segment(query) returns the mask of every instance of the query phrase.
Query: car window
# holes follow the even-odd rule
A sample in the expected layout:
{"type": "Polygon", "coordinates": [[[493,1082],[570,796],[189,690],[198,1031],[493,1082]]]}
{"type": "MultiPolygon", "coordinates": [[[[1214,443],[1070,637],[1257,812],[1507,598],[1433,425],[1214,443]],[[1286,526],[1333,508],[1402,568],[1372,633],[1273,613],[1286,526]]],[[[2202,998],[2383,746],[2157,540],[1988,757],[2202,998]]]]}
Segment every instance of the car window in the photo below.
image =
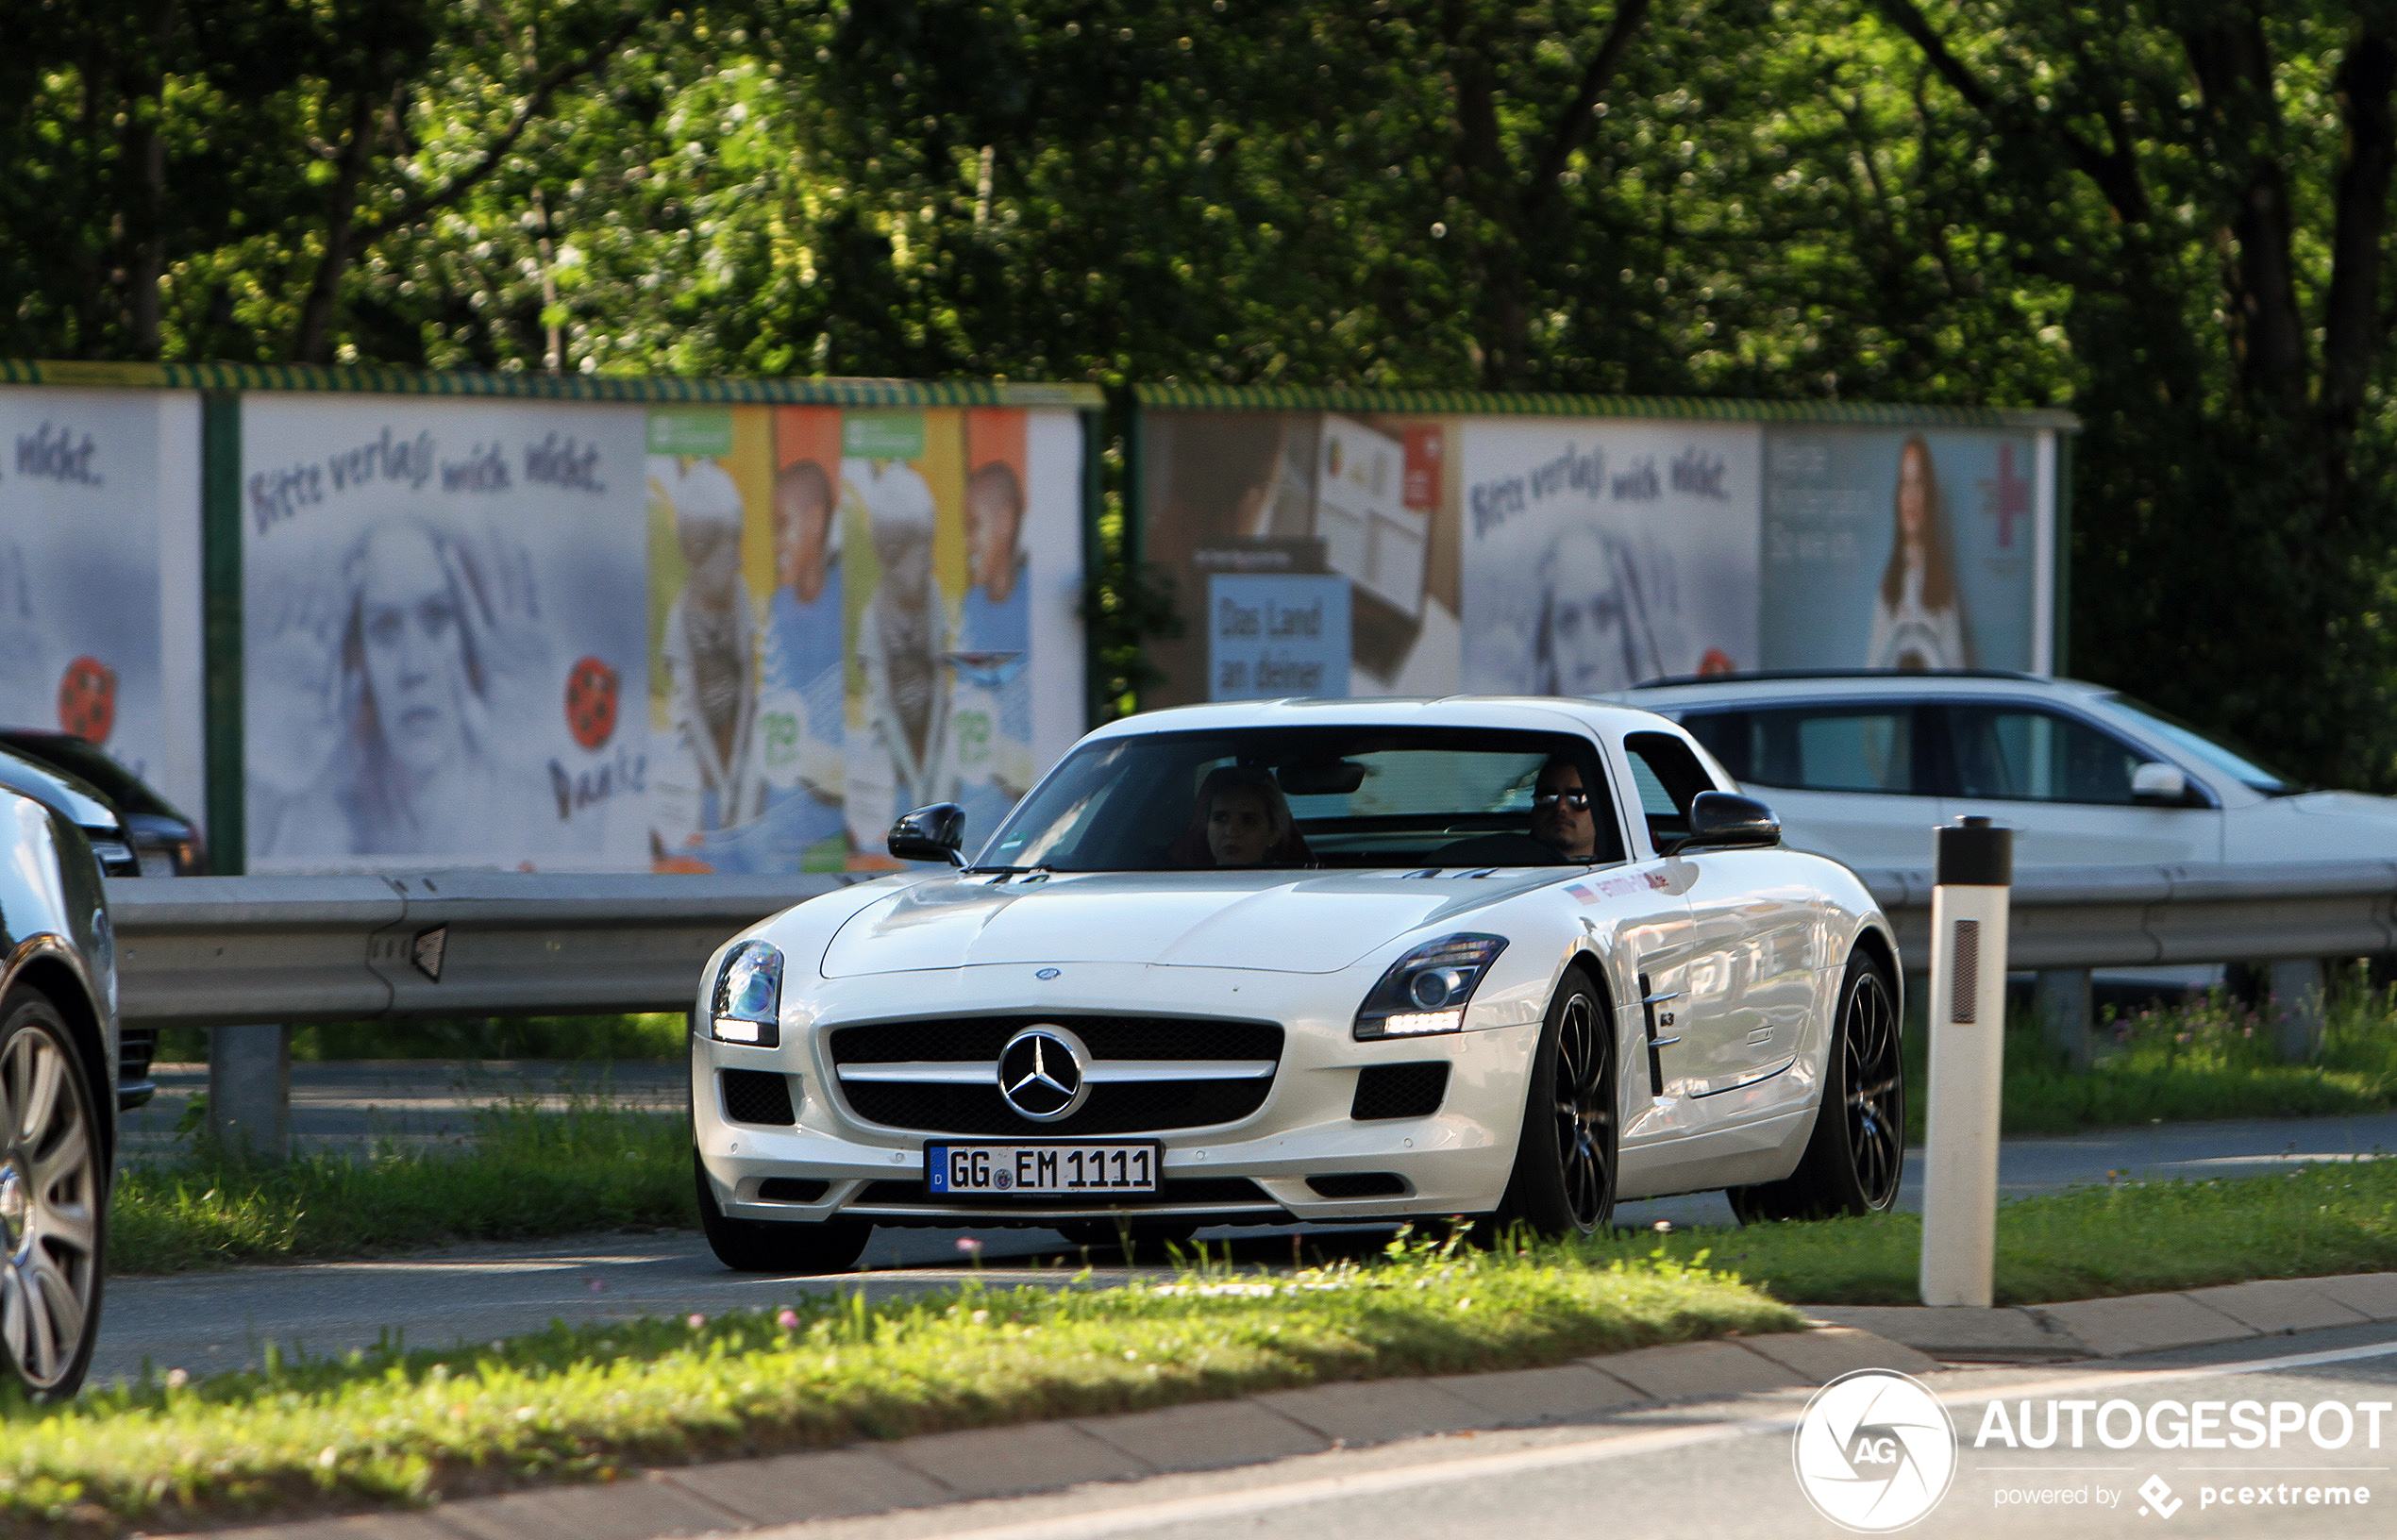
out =
{"type": "Polygon", "coordinates": [[[2135,717],[2172,745],[2194,755],[2210,767],[2230,776],[2256,791],[2273,796],[2293,795],[2306,789],[2299,782],[2257,762],[2254,758],[2216,741],[2180,719],[2118,693],[2104,698],[2116,710],[2135,717]]]}
{"type": "Polygon", "coordinates": [[[1806,790],[1927,795],[1933,789],[1933,778],[1922,770],[1912,707],[1835,705],[1693,713],[1683,724],[1742,783],[1806,790]]]}
{"type": "Polygon", "coordinates": [[[1977,797],[2114,805],[2133,804],[2133,772],[2150,757],[2082,721],[2025,706],[1957,704],[1944,708],[1959,795],[1977,797]]]}
{"type": "Polygon", "coordinates": [[[1689,809],[1699,793],[1716,789],[1711,777],[1686,744],[1669,733],[1641,732],[1626,735],[1625,748],[1652,845],[1658,848],[1689,833],[1689,809]]]}

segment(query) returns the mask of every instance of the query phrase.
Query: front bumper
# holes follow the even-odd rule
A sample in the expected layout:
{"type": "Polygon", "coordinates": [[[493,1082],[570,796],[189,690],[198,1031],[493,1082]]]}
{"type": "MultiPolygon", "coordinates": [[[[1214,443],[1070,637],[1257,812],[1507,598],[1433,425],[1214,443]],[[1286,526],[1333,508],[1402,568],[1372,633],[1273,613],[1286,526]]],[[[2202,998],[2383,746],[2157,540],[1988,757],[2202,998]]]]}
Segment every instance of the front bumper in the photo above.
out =
{"type": "MultiPolygon", "coordinates": [[[[758,1048],[692,1038],[694,1138],[718,1206],[731,1218],[807,1222],[851,1216],[887,1225],[1037,1226],[1121,1215],[1204,1224],[1361,1221],[1488,1212],[1496,1207],[1512,1168],[1537,1020],[1413,1040],[1355,1043],[1349,1026],[1365,988],[1349,976],[1080,963],[1056,981],[1037,981],[1031,968],[1011,964],[815,982],[805,1004],[785,1008],[780,1048],[758,1048]],[[833,1077],[827,1034],[863,1022],[1029,1013],[1161,1016],[1278,1021],[1285,1030],[1281,1059],[1261,1108],[1239,1121],[1209,1127],[1122,1132],[1163,1146],[1162,1193],[1113,1203],[1040,1197],[989,1200],[932,1197],[922,1181],[926,1144],[993,1135],[928,1132],[885,1127],[857,1117],[833,1077]],[[1359,1073],[1368,1064],[1446,1062],[1448,1085],[1436,1112],[1421,1116],[1358,1121],[1350,1116],[1359,1073]],[[734,1121],[726,1113],[719,1070],[768,1071],[787,1078],[797,1120],[784,1127],[734,1121]],[[1372,1197],[1325,1197],[1308,1180],[1366,1174],[1396,1176],[1404,1191],[1372,1197]]],[[[1028,1121],[1008,1138],[1039,1140],[1043,1126],[1028,1121]]]]}

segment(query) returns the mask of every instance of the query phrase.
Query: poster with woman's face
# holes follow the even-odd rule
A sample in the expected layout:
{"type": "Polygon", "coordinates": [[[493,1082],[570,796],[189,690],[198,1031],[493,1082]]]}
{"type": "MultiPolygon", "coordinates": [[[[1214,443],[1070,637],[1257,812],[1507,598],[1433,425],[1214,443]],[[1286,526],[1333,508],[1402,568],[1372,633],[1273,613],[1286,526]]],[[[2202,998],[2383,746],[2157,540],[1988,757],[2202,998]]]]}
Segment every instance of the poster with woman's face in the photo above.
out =
{"type": "Polygon", "coordinates": [[[1767,433],[1764,532],[1764,665],[1768,667],[1986,668],[2031,670],[2045,666],[2035,617],[2042,536],[2036,434],[1985,429],[1905,429],[1777,427],[1767,433]]]}
{"type": "Polygon", "coordinates": [[[1624,689],[1657,678],[1757,667],[1756,492],[1759,431],[1753,426],[1502,418],[1468,422],[1460,433],[1463,494],[1464,689],[1477,692],[1586,695],[1624,689]]]}
{"type": "Polygon", "coordinates": [[[527,869],[631,869],[647,864],[648,732],[636,704],[646,696],[643,431],[641,410],[385,396],[251,396],[243,403],[244,708],[249,870],[262,872],[508,865],[527,869]]]}
{"type": "Polygon", "coordinates": [[[186,393],[12,387],[0,390],[0,725],[75,733],[99,746],[193,818],[203,816],[198,619],[198,404],[186,393]]]}

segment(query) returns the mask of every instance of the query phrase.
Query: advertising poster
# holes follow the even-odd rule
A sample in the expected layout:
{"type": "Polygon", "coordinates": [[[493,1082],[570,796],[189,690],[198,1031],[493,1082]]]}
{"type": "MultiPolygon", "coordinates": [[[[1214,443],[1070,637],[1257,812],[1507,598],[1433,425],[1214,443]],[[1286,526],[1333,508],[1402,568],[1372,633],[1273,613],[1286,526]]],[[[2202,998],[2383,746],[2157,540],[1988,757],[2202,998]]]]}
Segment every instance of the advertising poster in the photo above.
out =
{"type": "Polygon", "coordinates": [[[1150,643],[1148,657],[1165,678],[1143,697],[1163,705],[1312,694],[1369,695],[1450,693],[1459,687],[1461,646],[1457,480],[1453,468],[1460,418],[1429,415],[1161,410],[1144,414],[1141,449],[1145,555],[1172,579],[1185,634],[1150,643]],[[1262,627],[1267,604],[1295,623],[1345,611],[1345,652],[1332,635],[1246,633],[1251,620],[1262,627]]]}
{"type": "Polygon", "coordinates": [[[1763,565],[1763,667],[1986,668],[2032,671],[2046,665],[2034,620],[2040,566],[2036,434],[1981,429],[1899,429],[1776,426],[1767,432],[1763,565]]]}
{"type": "Polygon", "coordinates": [[[976,847],[1081,728],[1079,423],[1070,413],[965,408],[676,407],[648,412],[650,721],[655,750],[649,860],[655,870],[757,872],[872,870],[891,866],[883,840],[897,813],[943,800],[967,808],[967,845],[976,847]]]}
{"type": "Polygon", "coordinates": [[[198,404],[190,393],[27,388],[0,389],[0,725],[75,733],[92,742],[195,821],[205,815],[200,721],[198,404]]]}
{"type": "Polygon", "coordinates": [[[1754,426],[1584,419],[1512,418],[1472,420],[1462,430],[1464,636],[1463,689],[1477,693],[1584,695],[1621,689],[1662,677],[1752,669],[1758,659],[1757,494],[1760,432],[1754,426]]]}
{"type": "Polygon", "coordinates": [[[260,873],[503,865],[522,869],[635,869],[648,862],[649,738],[630,706],[649,691],[644,614],[643,421],[639,409],[406,397],[258,394],[243,401],[244,705],[249,871],[260,873]]]}

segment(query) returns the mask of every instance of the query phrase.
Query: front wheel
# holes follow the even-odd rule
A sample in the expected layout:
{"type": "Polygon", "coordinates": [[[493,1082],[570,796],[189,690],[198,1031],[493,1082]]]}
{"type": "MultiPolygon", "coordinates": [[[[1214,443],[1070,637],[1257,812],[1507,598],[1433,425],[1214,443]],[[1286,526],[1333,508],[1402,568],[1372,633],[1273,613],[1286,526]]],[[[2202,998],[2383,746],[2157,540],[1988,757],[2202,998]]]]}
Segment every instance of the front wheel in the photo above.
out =
{"type": "Polygon", "coordinates": [[[37,1401],[72,1398],[88,1372],[100,1314],[103,1274],[106,1181],[94,1103],[71,1032],[47,996],[21,987],[0,1003],[0,1354],[16,1379],[37,1401]]]}
{"type": "Polygon", "coordinates": [[[1516,1162],[1498,1216],[1500,1227],[1518,1221],[1544,1237],[1590,1236],[1609,1225],[1617,1188],[1618,1118],[1613,1030],[1592,985],[1577,971],[1568,973],[1550,1007],[1535,1051],[1516,1162]]]}
{"type": "Polygon", "coordinates": [[[712,1252],[725,1266],[737,1271],[790,1275],[808,1275],[844,1272],[853,1267],[864,1249],[872,1227],[863,1221],[839,1219],[814,1222],[752,1221],[725,1216],[715,1199],[707,1174],[695,1148],[694,1166],[697,1200],[706,1238],[712,1252]]]}
{"type": "Polygon", "coordinates": [[[1842,983],[1834,1035],[1827,1053],[1820,1101],[1814,1130],[1797,1169],[1784,1180],[1734,1189],[1727,1195],[1742,1223],[1887,1213],[1897,1202],[1903,1164],[1904,1096],[1900,1023],[1893,993],[1880,964],[1861,952],[1852,956],[1842,983]]]}

